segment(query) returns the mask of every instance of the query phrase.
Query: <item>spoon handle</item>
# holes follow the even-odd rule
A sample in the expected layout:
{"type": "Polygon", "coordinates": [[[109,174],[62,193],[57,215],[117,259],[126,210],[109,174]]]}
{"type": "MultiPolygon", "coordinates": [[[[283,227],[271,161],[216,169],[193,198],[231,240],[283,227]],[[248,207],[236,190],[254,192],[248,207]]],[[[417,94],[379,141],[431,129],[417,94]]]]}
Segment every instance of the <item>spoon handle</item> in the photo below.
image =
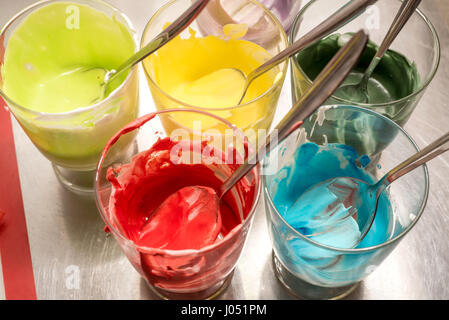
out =
{"type": "Polygon", "coordinates": [[[107,81],[110,81],[117,76],[135,65],[160,48],[179,34],[196,19],[196,18],[208,4],[210,0],[198,0],[191,6],[178,18],[145,46],[121,65],[115,71],[107,81]]]}
{"type": "Polygon", "coordinates": [[[403,162],[388,172],[387,177],[387,181],[390,183],[394,181],[402,176],[424,164],[449,150],[449,132],[444,135],[413,156],[403,162]]]}
{"type": "Polygon", "coordinates": [[[281,52],[250,73],[247,77],[247,79],[243,94],[238,104],[241,103],[252,81],[258,77],[311,44],[319,40],[348,22],[348,19],[353,17],[360,13],[368,6],[373,4],[378,0],[355,0],[348,3],[335,13],[323,22],[299,39],[286,49],[281,52]]]}
{"type": "Polygon", "coordinates": [[[361,86],[365,88],[367,87],[369,78],[370,78],[373,72],[390,46],[416,9],[420,5],[421,0],[404,0],[388,32],[367,69],[365,73],[361,82],[361,86]]]}
{"type": "Polygon", "coordinates": [[[282,141],[300,125],[308,117],[327,100],[330,95],[337,89],[358,61],[368,41],[368,37],[365,32],[359,30],[344,47],[342,47],[317,77],[310,88],[304,94],[301,98],[291,109],[274,130],[267,138],[264,145],[250,158],[245,161],[222,185],[218,193],[219,199],[227,192],[243,177],[252,169],[257,165],[258,161],[262,160],[268,151],[269,151],[282,141]]]}

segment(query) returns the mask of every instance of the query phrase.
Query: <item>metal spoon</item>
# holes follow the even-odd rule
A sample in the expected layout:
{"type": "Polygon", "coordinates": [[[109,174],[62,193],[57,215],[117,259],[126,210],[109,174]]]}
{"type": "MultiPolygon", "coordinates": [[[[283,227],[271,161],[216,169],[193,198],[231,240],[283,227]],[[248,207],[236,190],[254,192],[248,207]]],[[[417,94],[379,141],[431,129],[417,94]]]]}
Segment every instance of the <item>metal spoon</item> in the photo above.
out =
{"type": "MultiPolygon", "coordinates": [[[[221,222],[220,213],[220,202],[223,196],[241,179],[256,166],[259,161],[265,156],[266,152],[273,148],[290,134],[327,99],[336,90],[358,61],[367,43],[368,37],[363,31],[359,31],[334,57],[318,76],[312,85],[276,127],[277,135],[273,133],[268,136],[264,146],[252,157],[248,159],[216,190],[202,186],[191,186],[183,188],[171,195],[152,213],[150,218],[143,227],[141,232],[146,238],[158,232],[157,221],[169,221],[170,217],[182,211],[186,216],[193,216],[196,218],[186,219],[189,223],[194,223],[194,219],[202,219],[203,225],[206,214],[212,230],[216,230],[221,222]],[[151,218],[156,217],[156,224],[151,218]],[[205,213],[200,216],[198,212],[205,213]],[[183,195],[189,195],[188,199],[183,195]]],[[[204,229],[204,239],[210,239],[211,233],[204,229]]],[[[174,242],[179,239],[170,239],[174,242]]]]}
{"type": "Polygon", "coordinates": [[[239,100],[238,105],[241,104],[247,92],[249,87],[254,80],[263,74],[292,56],[308,46],[324,37],[345,24],[352,18],[363,11],[368,6],[373,4],[378,0],[352,0],[320,24],[290,46],[269,60],[246,76],[244,72],[238,69],[231,68],[241,74],[245,82],[241,98],[239,100]]]}
{"type": "Polygon", "coordinates": [[[351,101],[361,103],[369,103],[368,82],[373,72],[392,43],[419,5],[422,0],[404,0],[388,32],[378,50],[364,74],[361,80],[358,84],[348,85],[343,86],[337,90],[336,95],[343,98],[346,98],[351,101]]]}
{"type": "Polygon", "coordinates": [[[158,35],[144,47],[132,56],[115,70],[108,70],[104,68],[96,67],[95,68],[89,67],[84,67],[77,69],[77,72],[96,72],[94,73],[104,72],[104,81],[101,85],[100,96],[91,102],[94,103],[104,99],[108,85],[115,79],[124,72],[128,70],[154,52],[163,46],[183,31],[186,27],[190,25],[201,12],[206,7],[210,0],[198,0],[191,6],[178,18],[158,35]]]}
{"type": "MultiPolygon", "coordinates": [[[[322,221],[322,225],[314,231],[319,230],[319,233],[328,233],[349,219],[354,219],[359,226],[360,233],[360,237],[354,242],[352,247],[356,246],[363,240],[370,230],[376,216],[380,195],[391,183],[427,162],[449,150],[449,132],[422,150],[400,164],[386,174],[376,184],[370,184],[364,181],[350,177],[339,177],[330,179],[320,183],[310,188],[296,201],[294,206],[302,201],[313,196],[316,203],[320,203],[320,206],[326,209],[314,215],[314,221],[322,221]],[[334,198],[328,202],[323,202],[327,200],[334,198]]],[[[314,236],[318,234],[304,234],[307,236],[314,236]]]]}

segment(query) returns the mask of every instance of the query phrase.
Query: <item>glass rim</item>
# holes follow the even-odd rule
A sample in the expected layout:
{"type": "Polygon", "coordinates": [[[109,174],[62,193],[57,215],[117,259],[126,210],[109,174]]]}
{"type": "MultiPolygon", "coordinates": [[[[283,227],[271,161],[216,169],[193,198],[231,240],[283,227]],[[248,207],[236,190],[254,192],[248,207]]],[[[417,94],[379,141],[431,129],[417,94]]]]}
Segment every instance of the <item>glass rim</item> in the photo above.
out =
{"type": "MultiPolygon", "coordinates": [[[[432,65],[432,69],[429,73],[426,81],[421,84],[419,88],[408,95],[399,99],[387,102],[371,104],[369,103],[357,103],[357,105],[368,108],[380,108],[407,101],[421,93],[427,88],[434,78],[438,70],[441,59],[441,43],[437,32],[434,26],[430,20],[418,7],[412,15],[418,15],[425,23],[429,29],[433,37],[434,45],[436,48],[436,54],[434,63],[432,65]]],[[[297,32],[295,32],[300,21],[304,14],[311,5],[319,0],[310,0],[299,12],[296,17],[289,33],[289,44],[291,45],[294,41],[297,32]]],[[[313,82],[303,70],[297,61],[296,56],[291,57],[292,62],[302,73],[306,81],[310,84],[313,82]]],[[[354,104],[355,102],[332,95],[331,98],[342,104],[354,104]]],[[[402,0],[396,0],[400,2],[402,0]]]]}
{"type": "MultiPolygon", "coordinates": [[[[115,94],[123,88],[130,80],[137,70],[137,66],[133,66],[130,70],[127,76],[120,85],[115,89],[104,99],[94,104],[80,107],[70,111],[58,113],[49,113],[36,111],[23,106],[17,103],[4,92],[0,86],[0,96],[4,99],[8,106],[12,106],[22,112],[28,113],[39,118],[51,118],[53,119],[66,118],[79,115],[89,111],[97,109],[101,107],[112,100],[115,94]]],[[[40,7],[43,7],[51,3],[74,1],[72,2],[81,1],[92,2],[97,3],[109,8],[123,18],[127,25],[125,25],[133,39],[134,45],[134,54],[139,49],[139,45],[136,31],[131,21],[122,11],[110,4],[102,0],[40,0],[26,7],[14,15],[4,26],[0,28],[0,40],[4,35],[8,28],[20,17],[30,14],[40,7]]],[[[101,10],[95,9],[95,10],[99,11],[101,10]]]]}
{"type": "MultiPolygon", "coordinates": [[[[422,165],[424,172],[424,196],[415,219],[400,233],[391,239],[377,245],[360,248],[340,248],[327,245],[315,241],[304,235],[291,226],[282,216],[277,209],[269,192],[265,177],[262,173],[262,181],[264,193],[264,197],[268,200],[270,207],[274,211],[276,215],[283,223],[287,227],[298,237],[313,245],[327,250],[336,252],[340,254],[355,254],[371,252],[380,249],[396,242],[403,238],[415,225],[421,217],[425,209],[428,200],[429,192],[429,172],[426,164],[422,165]]],[[[349,105],[332,105],[331,108],[338,109],[346,109],[369,114],[378,117],[397,128],[409,141],[411,146],[419,153],[420,149],[412,137],[400,126],[390,119],[372,110],[371,110],[357,106],[349,105]]]]}
{"type": "MultiPolygon", "coordinates": [[[[104,149],[96,167],[94,188],[95,200],[96,205],[104,222],[114,235],[140,252],[145,253],[164,254],[176,257],[183,257],[207,253],[221,246],[225,242],[229,241],[238,231],[250,224],[255,214],[262,192],[261,166],[259,162],[251,171],[255,175],[256,183],[256,190],[254,199],[250,211],[244,220],[219,241],[199,249],[168,250],[141,246],[129,239],[112,225],[109,218],[102,205],[99,194],[99,189],[100,173],[103,166],[103,161],[109,150],[104,149]]],[[[162,114],[177,112],[192,112],[212,117],[222,122],[236,133],[243,138],[247,138],[240,129],[225,119],[205,111],[192,109],[166,109],[152,112],[142,116],[133,121],[134,122],[147,117],[149,118],[141,124],[140,128],[153,119],[151,116],[158,116],[162,114]]],[[[116,134],[120,132],[126,125],[116,133],[110,140],[111,141],[115,138],[116,134]]],[[[117,141],[110,146],[112,147],[117,141]]]]}
{"type": "MultiPolygon", "coordinates": [[[[190,109],[194,109],[206,111],[227,111],[239,109],[258,101],[266,96],[275,90],[278,83],[281,79],[276,79],[272,86],[263,93],[254,99],[250,100],[250,101],[229,107],[222,107],[218,108],[210,107],[201,107],[192,105],[182,101],[172,96],[160,87],[153,79],[150,75],[144,63],[142,63],[142,68],[147,79],[161,92],[163,96],[184,107],[190,109]]],[[[274,14],[269,11],[269,10],[256,0],[245,0],[261,8],[265,14],[269,16],[278,28],[286,48],[289,46],[288,36],[281,24],[274,14]]],[[[147,23],[143,31],[141,39],[140,46],[144,47],[144,39],[155,19],[160,16],[162,12],[180,0],[171,0],[160,7],[147,23]]],[[[283,70],[281,70],[283,76],[281,78],[285,77],[287,73],[289,64],[289,58],[280,64],[284,64],[283,70]]]]}

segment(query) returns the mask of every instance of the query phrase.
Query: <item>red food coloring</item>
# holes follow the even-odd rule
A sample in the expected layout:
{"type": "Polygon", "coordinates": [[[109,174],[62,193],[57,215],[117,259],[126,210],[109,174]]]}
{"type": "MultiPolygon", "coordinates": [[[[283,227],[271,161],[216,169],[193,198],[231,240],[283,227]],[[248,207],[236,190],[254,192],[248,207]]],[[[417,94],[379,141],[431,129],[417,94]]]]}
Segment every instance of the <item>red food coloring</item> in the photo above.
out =
{"type": "Polygon", "coordinates": [[[219,210],[219,200],[214,190],[207,187],[185,187],[170,195],[152,214],[149,219],[142,228],[137,244],[144,247],[167,249],[171,250],[194,249],[200,249],[214,242],[220,232],[222,225],[221,216],[219,210]]]}
{"type": "MultiPolygon", "coordinates": [[[[109,202],[110,220],[116,230],[138,246],[139,255],[130,257],[133,264],[143,271],[150,282],[162,287],[168,283],[186,286],[185,277],[195,275],[206,281],[209,273],[203,271],[217,264],[222,254],[225,262],[233,245],[239,246],[241,242],[225,242],[220,246],[220,239],[225,239],[227,235],[240,226],[250,213],[256,197],[255,179],[244,178],[230,191],[220,201],[216,195],[225,178],[239,167],[239,163],[225,161],[231,156],[238,157],[234,149],[226,153],[218,149],[214,150],[204,141],[174,141],[167,137],[158,139],[151,148],[134,156],[129,163],[108,167],[107,178],[113,186],[109,202]],[[211,253],[206,255],[198,254],[177,255],[163,254],[161,250],[200,250],[216,243],[220,248],[219,255],[211,253]],[[186,161],[194,152],[204,156],[209,160],[218,159],[219,163],[212,161],[204,161],[208,164],[186,161]]],[[[146,119],[138,121],[122,130],[121,134],[127,133],[132,126],[140,126],[146,119]]],[[[109,141],[111,146],[119,138],[119,134],[109,141]]]]}
{"type": "Polygon", "coordinates": [[[0,225],[2,225],[4,217],[6,213],[5,212],[0,210],[0,225]]]}

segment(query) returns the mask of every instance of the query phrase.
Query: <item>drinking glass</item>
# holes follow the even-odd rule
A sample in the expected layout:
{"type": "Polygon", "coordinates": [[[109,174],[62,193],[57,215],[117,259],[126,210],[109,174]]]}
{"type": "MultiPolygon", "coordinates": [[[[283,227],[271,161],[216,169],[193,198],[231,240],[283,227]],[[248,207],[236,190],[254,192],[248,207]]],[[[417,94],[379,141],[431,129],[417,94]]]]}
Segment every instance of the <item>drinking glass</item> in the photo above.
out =
{"type": "MultiPolygon", "coordinates": [[[[233,188],[221,201],[235,201],[236,225],[231,228],[224,218],[221,232],[215,242],[201,249],[175,250],[168,250],[141,246],[131,239],[126,229],[118,220],[114,213],[114,187],[107,178],[108,170],[113,170],[131,162],[133,157],[149,149],[160,139],[169,138],[173,141],[181,141],[193,146],[200,142],[202,148],[182,148],[182,155],[175,151],[176,147],[170,147],[170,154],[175,154],[177,159],[182,159],[182,164],[200,164],[210,167],[219,179],[224,181],[236,167],[233,161],[241,161],[245,154],[251,154],[251,147],[240,130],[227,121],[209,113],[186,109],[162,110],[139,118],[125,127],[121,132],[111,139],[112,144],[106,146],[97,168],[95,191],[97,206],[104,221],[134,267],[159,297],[165,299],[212,299],[224,291],[232,280],[233,272],[243,248],[252,222],[261,191],[261,185],[258,166],[245,177],[245,183],[250,189],[233,188]],[[195,116],[199,119],[194,131],[179,128],[169,134],[164,129],[163,123],[173,117],[181,114],[195,116]],[[208,146],[213,148],[216,155],[225,153],[227,161],[222,163],[203,155],[208,146]],[[217,121],[228,127],[225,133],[203,126],[203,121],[217,121]],[[135,141],[125,154],[119,140],[128,138],[135,141]],[[233,155],[229,159],[230,151],[233,155]]],[[[177,177],[168,177],[164,174],[165,183],[176,189],[190,185],[198,185],[203,177],[197,174],[194,181],[185,182],[177,177]]],[[[161,186],[156,195],[150,189],[147,196],[163,200],[170,195],[161,186]]],[[[119,178],[122,171],[114,172],[119,178]]],[[[153,179],[157,181],[157,173],[153,179]]],[[[160,206],[159,201],[154,207],[160,206]]]]}
{"type": "MultiPolygon", "coordinates": [[[[429,179],[426,165],[419,168],[391,184],[384,193],[391,205],[385,205],[387,209],[378,211],[371,229],[363,240],[354,248],[339,248],[321,243],[304,235],[290,225],[279,211],[281,207],[276,197],[278,192],[290,192],[292,197],[301,197],[295,189],[278,191],[279,182],[300,179],[291,168],[297,149],[305,142],[309,141],[321,145],[333,143],[343,143],[354,148],[359,156],[366,155],[372,159],[365,169],[376,181],[398,164],[417,152],[418,148],[413,140],[401,127],[391,120],[373,111],[355,106],[325,106],[325,120],[321,124],[316,122],[316,115],[312,115],[301,128],[292,134],[264,159],[264,167],[269,168],[273,174],[262,176],[268,228],[273,247],[272,259],[275,272],[278,279],[290,292],[301,298],[312,299],[339,299],[350,293],[361,281],[375,270],[405,236],[416,224],[423,212],[426,204],[429,190],[429,179]],[[395,133],[393,139],[389,138],[381,153],[373,154],[369,146],[372,139],[382,139],[385,128],[395,133]],[[332,134],[339,131],[341,136],[332,134]],[[302,139],[307,132],[307,140],[302,139]]],[[[339,175],[324,167],[314,172],[308,172],[306,188],[339,175]]]]}
{"type": "Polygon", "coordinates": [[[286,0],[282,1],[268,0],[260,0],[261,3],[273,12],[280,21],[284,27],[287,32],[291,27],[296,16],[300,9],[302,4],[301,0],[286,0]]]}
{"type": "MultiPolygon", "coordinates": [[[[138,76],[137,69],[133,68],[122,83],[105,99],[97,103],[67,112],[57,113],[46,113],[34,111],[28,105],[21,105],[5,93],[3,85],[6,79],[0,77],[0,94],[7,104],[9,109],[32,142],[45,157],[51,161],[54,170],[60,182],[71,191],[85,195],[93,195],[93,184],[96,165],[105,144],[118,129],[138,116],[138,76]]],[[[13,17],[2,29],[0,35],[0,66],[0,71],[4,66],[5,53],[8,49],[8,42],[22,22],[37,10],[56,3],[62,3],[67,4],[67,16],[59,17],[58,28],[66,28],[65,21],[77,6],[84,5],[103,13],[121,23],[126,31],[132,36],[135,45],[134,52],[138,46],[134,30],[126,16],[117,9],[100,0],[76,0],[66,1],[49,0],[38,2],[25,9],[13,17]]],[[[112,61],[117,60],[114,56],[114,42],[101,53],[104,61],[112,61]]],[[[37,54],[45,55],[45,48],[36,47],[37,54]]],[[[86,48],[94,50],[92,44],[85,42],[86,48]]],[[[80,17],[79,29],[83,28],[83,16],[80,17]]],[[[61,46],[66,43],[71,39],[61,39],[61,46]]],[[[75,51],[72,61],[78,59],[75,51]]],[[[47,35],[54,38],[58,33],[47,35]]],[[[75,38],[77,30],[72,30],[75,38]]],[[[99,24],[98,28],[104,28],[99,24]]]]}
{"type": "MultiPolygon", "coordinates": [[[[196,32],[196,37],[206,37],[211,36],[224,37],[223,26],[230,24],[247,24],[249,29],[243,39],[254,43],[262,47],[273,57],[288,46],[288,40],[281,24],[273,14],[256,0],[211,0],[205,9],[189,27],[196,32]]],[[[162,110],[176,108],[193,109],[205,111],[215,114],[238,126],[253,142],[259,129],[268,130],[273,120],[288,65],[287,61],[274,68],[270,72],[276,75],[273,85],[264,93],[251,101],[245,102],[240,105],[224,108],[213,105],[206,107],[195,106],[179,100],[165,91],[154,72],[151,59],[146,58],[143,63],[143,68],[157,109],[162,110]]],[[[185,10],[191,5],[192,0],[172,0],[160,9],[150,20],[145,28],[141,42],[142,47],[162,30],[166,24],[172,22],[185,10]]],[[[247,73],[257,66],[239,65],[228,65],[229,63],[215,59],[216,63],[222,65],[218,68],[237,68],[247,73]]],[[[174,127],[181,125],[187,127],[191,126],[191,119],[179,119],[174,127]]],[[[207,70],[216,66],[199,65],[198,70],[207,70]]],[[[181,38],[190,36],[188,29],[181,34],[181,38]]],[[[219,129],[220,123],[214,122],[208,125],[219,129]]],[[[182,51],[179,58],[182,59],[182,51]]],[[[195,62],[188,61],[186,64],[195,62]]],[[[210,60],[214,60],[213,56],[210,60]]]]}
{"type": "MultiPolygon", "coordinates": [[[[376,69],[397,85],[401,83],[400,92],[395,96],[402,97],[383,103],[361,103],[343,99],[334,95],[325,104],[356,105],[373,110],[386,116],[402,126],[407,122],[422,96],[434,77],[438,68],[440,59],[440,45],[436,30],[429,19],[418,8],[389,48],[404,55],[408,61],[404,64],[410,64],[411,68],[416,67],[417,75],[394,75],[391,70],[397,70],[393,63],[381,62],[376,69]],[[406,82],[410,88],[406,89],[406,82]],[[417,83],[412,84],[416,79],[417,83]]],[[[343,34],[363,29],[367,30],[370,40],[376,44],[380,45],[401,5],[402,1],[396,0],[379,0],[362,14],[351,20],[332,34],[343,34]]],[[[342,43],[337,39],[334,45],[324,45],[319,49],[320,54],[307,59],[304,54],[307,48],[292,58],[292,93],[294,102],[304,93],[318,73],[332,57],[342,43]]],[[[345,4],[348,0],[337,0],[333,1],[321,0],[312,0],[300,10],[290,33],[290,42],[293,42],[304,35],[321,21],[325,17],[329,16],[345,4]]],[[[355,69],[364,73],[377,49],[369,45],[355,69]]]]}

